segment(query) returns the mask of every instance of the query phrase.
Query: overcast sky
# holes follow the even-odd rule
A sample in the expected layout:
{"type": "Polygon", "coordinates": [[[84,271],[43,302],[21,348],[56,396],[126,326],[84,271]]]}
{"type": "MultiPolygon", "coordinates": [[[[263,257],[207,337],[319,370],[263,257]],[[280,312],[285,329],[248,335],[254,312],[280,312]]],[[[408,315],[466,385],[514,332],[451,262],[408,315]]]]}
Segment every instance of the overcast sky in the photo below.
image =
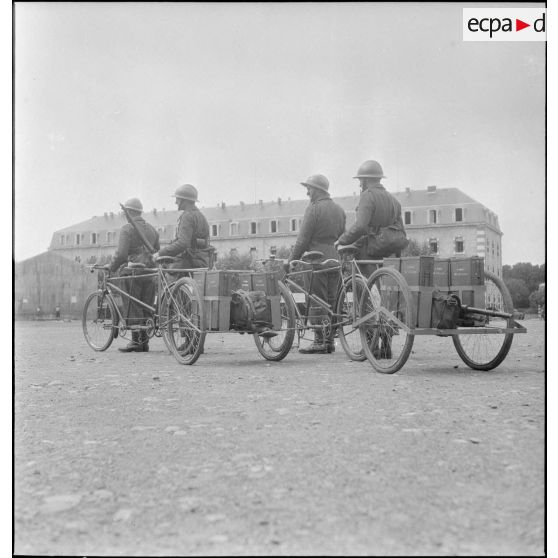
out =
{"type": "Polygon", "coordinates": [[[498,214],[503,233],[503,263],[521,262],[544,263],[545,157],[545,42],[462,42],[462,7],[475,4],[340,3],[220,4],[15,3],[15,257],[18,261],[47,250],[53,231],[119,208],[118,202],[137,195],[147,208],[175,209],[172,194],[178,185],[189,182],[198,188],[202,207],[281,198],[305,199],[300,181],[317,172],[329,176],[332,196],[356,193],[355,171],[366,158],[380,160],[388,177],[383,183],[391,191],[430,186],[457,187],[498,214]]]}

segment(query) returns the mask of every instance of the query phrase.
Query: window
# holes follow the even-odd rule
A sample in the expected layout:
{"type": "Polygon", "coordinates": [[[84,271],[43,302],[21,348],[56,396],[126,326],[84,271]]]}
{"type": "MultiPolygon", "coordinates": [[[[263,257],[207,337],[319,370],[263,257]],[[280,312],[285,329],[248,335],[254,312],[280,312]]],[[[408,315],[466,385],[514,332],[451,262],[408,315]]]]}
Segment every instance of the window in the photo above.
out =
{"type": "Polygon", "coordinates": [[[257,222],[253,221],[250,224],[250,234],[254,235],[257,234],[257,222]]]}
{"type": "Polygon", "coordinates": [[[496,254],[499,258],[500,254],[500,247],[498,243],[496,245],[496,254]]]}
{"type": "Polygon", "coordinates": [[[460,222],[463,221],[463,209],[461,208],[455,208],[455,220],[456,222],[460,222]]]}
{"type": "Polygon", "coordinates": [[[291,219],[290,224],[290,228],[291,232],[296,232],[298,228],[298,223],[297,219],[291,219]]]}
{"type": "Polygon", "coordinates": [[[66,236],[62,235],[60,237],[60,245],[64,245],[65,243],[65,237],[66,236]]]}
{"type": "Polygon", "coordinates": [[[464,243],[462,238],[460,237],[456,237],[455,240],[455,250],[454,248],[455,253],[463,253],[464,251],[464,243]]]}
{"type": "Polygon", "coordinates": [[[107,232],[107,244],[111,244],[113,240],[113,234],[111,232],[107,232]]]}
{"type": "Polygon", "coordinates": [[[429,210],[428,217],[429,215],[429,223],[432,224],[436,224],[437,222],[437,211],[435,210],[429,210]]]}
{"type": "Polygon", "coordinates": [[[164,236],[164,228],[162,227],[158,227],[157,230],[158,233],[160,238],[163,238],[164,236]]]}
{"type": "Polygon", "coordinates": [[[411,223],[411,211],[405,211],[404,214],[404,224],[406,225],[410,225],[411,223]]]}
{"type": "Polygon", "coordinates": [[[81,237],[80,233],[76,234],[76,245],[80,245],[81,237]]]}
{"type": "Polygon", "coordinates": [[[278,231],[278,221],[276,220],[271,220],[270,225],[270,232],[273,233],[277,233],[278,231]]]}
{"type": "Polygon", "coordinates": [[[230,236],[234,236],[238,234],[238,223],[230,223],[230,236]]]}
{"type": "Polygon", "coordinates": [[[214,224],[212,224],[211,227],[211,236],[216,237],[214,236],[218,236],[218,225],[214,224]]]}
{"type": "Polygon", "coordinates": [[[438,240],[436,239],[430,239],[429,241],[429,245],[431,254],[437,254],[438,252],[438,240]]]}
{"type": "Polygon", "coordinates": [[[97,233],[91,233],[91,244],[97,244],[97,233]]]}
{"type": "Polygon", "coordinates": [[[494,241],[492,241],[492,255],[496,254],[495,253],[495,250],[494,241]]]}

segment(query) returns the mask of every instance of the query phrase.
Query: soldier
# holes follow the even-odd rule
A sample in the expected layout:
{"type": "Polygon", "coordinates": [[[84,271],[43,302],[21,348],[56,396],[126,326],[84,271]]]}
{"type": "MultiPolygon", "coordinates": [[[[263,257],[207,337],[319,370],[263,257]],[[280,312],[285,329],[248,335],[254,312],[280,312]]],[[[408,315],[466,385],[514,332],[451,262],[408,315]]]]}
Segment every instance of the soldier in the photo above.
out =
{"type": "MultiPolygon", "coordinates": [[[[382,259],[393,254],[400,257],[400,252],[408,243],[403,225],[401,213],[401,206],[397,199],[387,191],[381,183],[381,179],[385,178],[382,167],[377,161],[367,160],[360,166],[355,177],[359,180],[361,189],[359,204],[356,210],[356,223],[338,239],[336,245],[346,245],[354,243],[360,247],[359,259],[382,259]]],[[[376,342],[374,349],[374,353],[377,358],[391,358],[391,339],[384,335],[381,340],[381,346],[376,342]]],[[[369,266],[361,265],[361,270],[367,275],[374,271],[374,264],[369,266]]]]}
{"type": "MultiPolygon", "coordinates": [[[[131,270],[126,267],[127,262],[142,263],[149,267],[154,265],[150,250],[144,243],[136,229],[129,221],[121,228],[117,250],[107,267],[112,272],[119,271],[119,276],[135,276],[123,282],[122,288],[132,296],[148,304],[153,305],[156,287],[153,277],[142,278],[141,275],[147,272],[140,270],[131,270]]],[[[155,250],[159,250],[159,236],[156,230],[142,218],[143,205],[138,198],[130,198],[124,205],[136,227],[142,231],[145,237],[155,250]]],[[[124,296],[124,316],[129,325],[144,325],[147,319],[151,317],[151,313],[139,304],[124,296]]],[[[132,331],[132,340],[125,348],[118,348],[123,352],[147,352],[149,349],[147,333],[142,329],[141,331],[132,331]]]]}
{"type": "Polygon", "coordinates": [[[377,161],[367,160],[360,166],[355,177],[359,180],[361,191],[358,207],[356,209],[356,220],[353,226],[346,232],[340,236],[336,244],[345,245],[356,243],[361,249],[359,259],[381,259],[395,253],[398,257],[407,243],[401,212],[401,206],[397,199],[387,191],[381,183],[381,179],[385,178],[382,167],[377,161]],[[386,228],[393,230],[394,239],[390,237],[390,242],[383,242],[378,237],[379,230],[386,228]]]}
{"type": "Polygon", "coordinates": [[[169,268],[184,269],[209,267],[212,249],[209,245],[209,225],[206,218],[195,205],[198,200],[198,192],[194,186],[186,184],[177,188],[174,194],[176,204],[179,210],[183,211],[179,218],[175,239],[168,245],[160,249],[158,253],[153,255],[155,259],[159,256],[177,256],[180,260],[172,264],[169,268]]]}
{"type": "MultiPolygon", "coordinates": [[[[289,257],[289,261],[300,259],[305,251],[321,251],[324,255],[324,259],[332,258],[337,259],[338,256],[333,244],[345,228],[346,215],[343,209],[330,198],[329,191],[329,181],[325,176],[317,174],[300,183],[307,188],[307,194],[310,199],[310,203],[306,210],[298,237],[289,257]]],[[[333,306],[337,291],[339,287],[339,277],[337,273],[314,274],[312,292],[333,306]]],[[[326,340],[322,330],[316,328],[314,342],[307,348],[300,348],[299,352],[306,354],[321,354],[332,353],[335,349],[333,337],[333,327],[330,334],[326,340]]],[[[309,314],[311,323],[315,325],[323,323],[328,319],[322,308],[318,306],[311,306],[309,314]]]]}

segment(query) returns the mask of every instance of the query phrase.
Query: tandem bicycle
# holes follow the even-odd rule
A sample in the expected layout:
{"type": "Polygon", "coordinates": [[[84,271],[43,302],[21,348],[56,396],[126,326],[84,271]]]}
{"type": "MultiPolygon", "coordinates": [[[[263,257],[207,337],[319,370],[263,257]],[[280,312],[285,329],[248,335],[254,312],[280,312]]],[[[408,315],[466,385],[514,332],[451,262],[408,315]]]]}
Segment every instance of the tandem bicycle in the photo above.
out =
{"type": "Polygon", "coordinates": [[[197,309],[202,305],[193,280],[189,277],[175,278],[175,274],[188,274],[199,270],[185,269],[170,269],[165,266],[178,259],[170,256],[162,256],[157,259],[157,268],[148,268],[142,263],[128,263],[127,267],[131,274],[126,276],[112,276],[106,266],[96,265],[88,266],[92,273],[97,269],[99,273],[99,288],[88,296],[85,302],[82,315],[82,326],[85,340],[94,351],[104,351],[109,348],[113,340],[120,336],[126,338],[128,332],[144,331],[148,338],[162,337],[167,347],[180,364],[193,364],[202,351],[205,335],[200,318],[200,313],[197,309]],[[123,282],[150,279],[156,281],[156,296],[153,304],[148,304],[129,294],[123,287],[123,282]],[[151,317],[141,324],[135,324],[124,316],[118,302],[119,298],[127,302],[132,301],[149,311],[151,317]]]}

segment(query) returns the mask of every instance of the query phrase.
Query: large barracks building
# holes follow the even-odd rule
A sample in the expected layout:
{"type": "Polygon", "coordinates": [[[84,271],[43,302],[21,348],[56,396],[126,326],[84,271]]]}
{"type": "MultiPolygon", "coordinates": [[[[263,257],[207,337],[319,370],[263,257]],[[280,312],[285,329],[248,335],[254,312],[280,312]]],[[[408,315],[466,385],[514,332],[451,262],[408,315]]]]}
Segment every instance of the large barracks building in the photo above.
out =
{"type": "MultiPolygon", "coordinates": [[[[485,268],[501,276],[501,232],[496,214],[456,188],[440,188],[430,186],[422,190],[407,189],[403,192],[394,193],[402,206],[403,217],[408,236],[420,244],[428,243],[432,254],[442,257],[465,256],[477,255],[485,258],[485,268]]],[[[255,258],[266,258],[271,250],[290,247],[294,244],[309,200],[278,200],[248,204],[241,202],[237,205],[220,204],[216,207],[199,207],[210,223],[211,242],[220,256],[235,251],[239,254],[250,252],[255,258]]],[[[120,213],[107,213],[57,231],[53,234],[49,250],[75,262],[88,263],[103,261],[114,253],[118,242],[119,230],[125,222],[125,217],[120,213]]],[[[167,244],[174,239],[179,211],[154,210],[144,212],[144,218],[159,231],[161,245],[167,244]]],[[[347,213],[347,228],[354,223],[358,195],[333,198],[347,213]]]]}

